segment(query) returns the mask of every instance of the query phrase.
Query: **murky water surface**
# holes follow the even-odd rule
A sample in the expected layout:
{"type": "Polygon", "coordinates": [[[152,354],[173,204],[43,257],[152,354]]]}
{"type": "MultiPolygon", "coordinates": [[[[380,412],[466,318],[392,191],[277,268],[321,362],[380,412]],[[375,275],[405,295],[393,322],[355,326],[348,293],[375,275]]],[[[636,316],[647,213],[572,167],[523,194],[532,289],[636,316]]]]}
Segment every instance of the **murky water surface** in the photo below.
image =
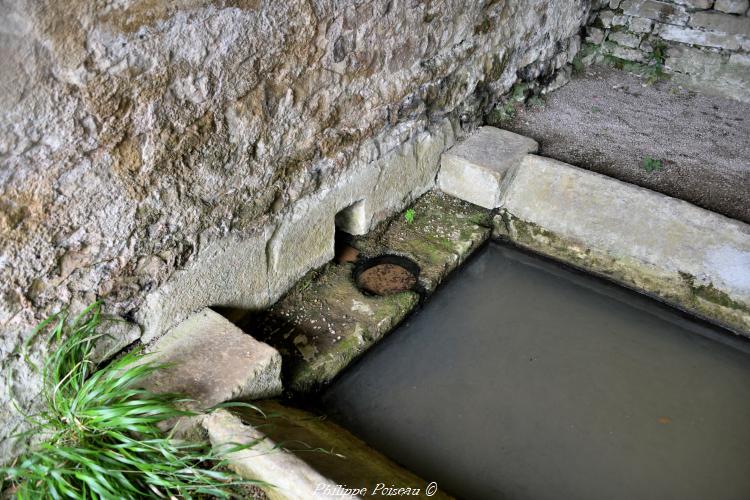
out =
{"type": "Polygon", "coordinates": [[[346,372],[324,395],[324,407],[336,419],[378,449],[460,498],[479,499],[750,499],[750,355],[746,344],[692,321],[644,297],[504,247],[491,245],[457,274],[417,314],[346,372]]]}

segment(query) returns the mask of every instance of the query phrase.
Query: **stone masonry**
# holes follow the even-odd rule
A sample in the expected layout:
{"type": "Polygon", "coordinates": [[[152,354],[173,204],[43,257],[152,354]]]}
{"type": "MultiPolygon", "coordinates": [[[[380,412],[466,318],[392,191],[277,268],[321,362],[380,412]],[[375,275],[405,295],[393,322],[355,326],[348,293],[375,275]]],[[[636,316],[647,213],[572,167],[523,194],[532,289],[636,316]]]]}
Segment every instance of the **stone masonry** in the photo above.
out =
{"type": "Polygon", "coordinates": [[[589,20],[585,42],[598,47],[600,56],[644,64],[654,64],[659,57],[659,52],[663,52],[662,65],[675,81],[708,93],[750,102],[750,9],[748,0],[612,0],[598,2],[589,20]]]}
{"type": "MultiPolygon", "coordinates": [[[[153,341],[193,313],[211,305],[261,310],[277,300],[302,274],[331,258],[335,219],[362,233],[433,186],[441,152],[481,122],[483,115],[520,77],[561,84],[580,43],[579,32],[591,12],[589,1],[454,1],[361,0],[353,1],[194,0],[180,3],[127,0],[113,2],[8,0],[0,13],[0,54],[5,66],[0,77],[0,352],[2,370],[14,366],[13,378],[0,384],[0,459],[18,450],[10,436],[23,421],[10,404],[9,387],[24,410],[34,409],[39,377],[25,368],[17,349],[38,321],[68,304],[74,311],[98,298],[105,301],[109,312],[131,322],[118,338],[122,346],[134,340],[153,341]]],[[[44,355],[44,342],[38,342],[27,355],[38,362],[44,355]]]]}

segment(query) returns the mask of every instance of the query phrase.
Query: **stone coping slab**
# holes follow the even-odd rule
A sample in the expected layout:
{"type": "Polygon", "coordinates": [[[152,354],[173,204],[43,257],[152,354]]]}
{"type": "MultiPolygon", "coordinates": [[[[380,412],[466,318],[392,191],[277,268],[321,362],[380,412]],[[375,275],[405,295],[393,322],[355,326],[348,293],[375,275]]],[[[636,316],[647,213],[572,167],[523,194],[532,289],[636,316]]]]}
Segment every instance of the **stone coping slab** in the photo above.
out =
{"type": "MultiPolygon", "coordinates": [[[[750,104],[688,91],[677,87],[674,80],[644,87],[642,77],[604,66],[586,67],[584,77],[574,79],[566,86],[548,95],[544,106],[519,107],[515,119],[502,124],[511,131],[536,139],[540,145],[539,154],[665,194],[746,223],[750,223],[750,135],[750,104]],[[659,159],[662,164],[655,170],[644,169],[645,158],[659,159]]],[[[734,66],[699,50],[686,46],[669,48],[667,63],[685,65],[680,71],[690,72],[691,68],[709,64],[710,59],[720,64],[718,72],[738,73],[733,77],[716,77],[705,83],[717,87],[723,87],[744,78],[750,97],[750,57],[746,66],[734,66]]],[[[742,89],[734,84],[733,89],[738,92],[742,89]]]]}
{"type": "MultiPolygon", "coordinates": [[[[419,490],[419,496],[424,498],[428,482],[396,464],[355,436],[329,419],[319,415],[272,400],[256,402],[265,415],[252,410],[239,408],[230,410],[244,425],[252,427],[274,442],[286,447],[287,453],[291,453],[332,483],[356,490],[366,489],[367,493],[360,497],[384,496],[383,485],[387,487],[408,488],[412,494],[419,490]],[[374,494],[380,483],[380,490],[374,494]]],[[[439,489],[432,498],[452,498],[439,489]]],[[[272,478],[260,477],[270,482],[274,482],[272,478]]]]}
{"type": "Polygon", "coordinates": [[[529,154],[523,160],[503,195],[501,211],[495,217],[495,236],[508,239],[521,246],[613,280],[631,288],[647,293],[677,307],[724,326],[737,333],[750,337],[750,226],[676,199],[557,161],[529,154]]]}
{"type": "MultiPolygon", "coordinates": [[[[203,419],[202,424],[207,433],[213,448],[218,452],[226,455],[227,466],[243,478],[265,482],[260,486],[270,500],[306,500],[316,498],[333,498],[333,495],[320,495],[315,493],[321,489],[335,490],[337,485],[292,453],[286,451],[253,426],[245,424],[238,415],[222,409],[214,412],[203,419]],[[249,445],[247,449],[229,452],[232,449],[236,449],[237,445],[249,445]]],[[[341,495],[336,498],[351,500],[359,498],[353,495],[341,495]]]]}
{"type": "Polygon", "coordinates": [[[283,356],[283,378],[285,387],[295,392],[312,392],[329,383],[337,374],[399,324],[419,303],[421,294],[431,293],[448,273],[458,266],[491,235],[491,212],[438,192],[428,192],[410,207],[414,212],[414,220],[408,223],[403,214],[381,224],[367,236],[355,238],[351,244],[360,251],[360,259],[366,259],[388,253],[408,257],[421,267],[417,291],[408,291],[384,297],[366,295],[357,288],[353,280],[354,263],[330,264],[309,273],[283,298],[263,314],[237,319],[238,324],[247,332],[276,348],[283,356]]]}
{"type": "Polygon", "coordinates": [[[171,365],[151,374],[145,383],[145,387],[155,392],[184,394],[193,400],[189,406],[194,409],[203,409],[231,400],[249,400],[273,397],[281,394],[281,357],[277,351],[268,345],[252,338],[218,313],[206,308],[194,314],[158,340],[148,348],[145,360],[171,365]]]}
{"type": "Polygon", "coordinates": [[[503,180],[508,172],[518,165],[524,155],[538,150],[537,142],[527,137],[494,127],[486,126],[479,129],[465,140],[442,154],[440,171],[438,177],[438,186],[444,192],[488,209],[498,208],[503,180]]]}
{"type": "Polygon", "coordinates": [[[351,277],[354,265],[348,263],[342,265],[330,264],[317,271],[313,271],[299,282],[291,292],[264,314],[250,320],[252,324],[244,328],[276,348],[283,356],[283,379],[286,388],[296,392],[306,392],[315,391],[332,380],[336,375],[397,325],[419,303],[418,293],[409,291],[385,297],[370,297],[363,294],[357,289],[351,277]]]}

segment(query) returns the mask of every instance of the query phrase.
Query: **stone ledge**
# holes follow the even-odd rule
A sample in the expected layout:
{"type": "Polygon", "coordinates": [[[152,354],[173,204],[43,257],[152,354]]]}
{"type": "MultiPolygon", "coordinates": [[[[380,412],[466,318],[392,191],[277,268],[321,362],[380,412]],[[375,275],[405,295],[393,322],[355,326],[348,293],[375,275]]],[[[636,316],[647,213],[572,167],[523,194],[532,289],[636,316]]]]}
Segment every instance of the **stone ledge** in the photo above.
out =
{"type": "MultiPolygon", "coordinates": [[[[293,454],[323,476],[337,484],[357,489],[367,488],[368,496],[379,496],[370,494],[379,482],[403,488],[419,489],[423,493],[428,482],[397,465],[346,430],[326,418],[274,401],[260,401],[257,405],[267,417],[248,409],[233,409],[232,413],[245,424],[260,430],[268,438],[275,442],[304,443],[288,449],[287,453],[293,454]],[[313,449],[327,450],[327,453],[309,451],[313,449]]],[[[433,498],[451,498],[439,490],[433,498]]]]}
{"type": "Polygon", "coordinates": [[[377,228],[367,237],[356,239],[353,243],[365,257],[372,257],[386,253],[394,253],[411,259],[420,266],[419,284],[424,292],[429,293],[435,290],[445,277],[460,265],[482,244],[490,238],[491,226],[490,211],[439,191],[433,191],[426,194],[410,207],[414,212],[414,221],[410,223],[402,216],[398,216],[377,228]]]}
{"type": "Polygon", "coordinates": [[[182,322],[150,347],[144,361],[170,364],[170,367],[154,372],[146,382],[145,387],[155,392],[184,394],[193,400],[189,407],[198,411],[226,401],[259,399],[277,396],[282,392],[281,375],[281,357],[276,350],[244,333],[221,315],[209,309],[204,309],[182,322]]]}
{"type": "MultiPolygon", "coordinates": [[[[443,119],[414,134],[405,128],[405,140],[358,170],[346,173],[331,186],[315,194],[302,198],[274,221],[243,237],[233,235],[214,241],[201,250],[197,258],[183,269],[179,270],[162,286],[148,295],[136,318],[143,326],[142,342],[148,343],[159,337],[189,315],[205,307],[227,307],[261,311],[280,298],[304,274],[333,258],[334,225],[338,214],[357,204],[357,219],[338,217],[345,230],[362,233],[389,217],[433,187],[438,170],[441,152],[453,145],[454,135],[449,119],[443,119]]],[[[384,138],[379,147],[385,148],[389,145],[384,138]]]]}
{"type": "MultiPolygon", "coordinates": [[[[419,304],[420,296],[417,292],[409,291],[384,297],[368,296],[357,289],[352,276],[354,267],[351,263],[331,264],[307,274],[288,294],[262,315],[238,320],[242,328],[278,349],[284,358],[283,374],[285,387],[296,392],[312,392],[329,383],[336,375],[397,326],[419,304]]],[[[412,223],[399,216],[384,222],[369,234],[355,239],[351,244],[360,251],[361,258],[373,257],[387,253],[408,257],[420,265],[419,288],[422,293],[431,293],[444,278],[491,236],[489,211],[438,192],[429,192],[412,205],[415,215],[412,223]]]]}
{"type": "Polygon", "coordinates": [[[495,217],[495,236],[508,239],[521,246],[613,280],[731,329],[739,334],[750,337],[750,226],[703,209],[682,201],[550,159],[530,155],[525,158],[503,196],[501,212],[495,217]]]}
{"type": "Polygon", "coordinates": [[[620,6],[626,15],[633,16],[642,17],[657,21],[678,25],[684,25],[688,23],[689,15],[683,7],[673,4],[651,0],[625,0],[620,6]]]}
{"type": "Polygon", "coordinates": [[[693,28],[702,28],[720,32],[730,35],[739,35],[750,36],[750,18],[716,12],[699,12],[692,15],[689,24],[693,28]]]}
{"type": "Polygon", "coordinates": [[[394,328],[418,304],[419,296],[414,292],[405,292],[386,297],[367,297],[355,287],[351,275],[354,267],[350,264],[330,264],[320,270],[312,272],[305,277],[281,300],[258,318],[253,318],[243,327],[279,350],[283,358],[283,378],[286,387],[292,391],[305,393],[315,391],[327,384],[342,370],[394,328]]]}
{"type": "Polygon", "coordinates": [[[700,30],[686,27],[682,27],[665,24],[657,24],[653,32],[663,39],[687,44],[731,50],[736,50],[743,48],[750,47],[750,38],[718,32],[700,30]]]}
{"type": "MultiPolygon", "coordinates": [[[[243,478],[265,482],[262,488],[271,500],[305,500],[315,498],[331,498],[316,494],[317,488],[336,488],[336,484],[321,474],[295,455],[282,449],[262,433],[250,425],[245,425],[238,416],[225,410],[217,410],[203,420],[202,425],[206,430],[213,448],[219,453],[226,453],[227,457],[227,466],[243,478]],[[227,453],[231,449],[237,445],[252,445],[248,449],[227,453]]],[[[343,495],[337,498],[355,500],[357,496],[343,495]]]]}
{"type": "Polygon", "coordinates": [[[519,163],[524,155],[538,150],[538,144],[533,139],[485,125],[464,141],[442,154],[440,171],[438,177],[438,187],[444,192],[488,209],[492,209],[498,206],[501,184],[507,172],[519,163]]]}

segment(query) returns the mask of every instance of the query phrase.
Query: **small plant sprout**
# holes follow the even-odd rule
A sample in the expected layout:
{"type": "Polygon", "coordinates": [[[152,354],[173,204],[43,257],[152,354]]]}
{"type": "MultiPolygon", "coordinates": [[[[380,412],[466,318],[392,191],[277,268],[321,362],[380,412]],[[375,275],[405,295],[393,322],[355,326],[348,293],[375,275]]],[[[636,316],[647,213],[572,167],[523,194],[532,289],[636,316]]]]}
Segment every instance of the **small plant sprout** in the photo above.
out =
{"type": "Polygon", "coordinates": [[[540,108],[544,107],[545,103],[545,100],[539,95],[535,94],[529,98],[527,103],[529,107],[536,108],[540,108]]]}
{"type": "Polygon", "coordinates": [[[414,222],[415,214],[415,210],[412,208],[410,208],[405,211],[404,216],[405,219],[408,224],[410,224],[414,222]]]}
{"type": "Polygon", "coordinates": [[[648,58],[649,63],[646,70],[646,84],[651,85],[658,81],[668,79],[668,75],[664,72],[663,68],[666,61],[666,54],[667,46],[664,42],[656,41],[652,43],[652,51],[649,53],[648,58]]]}
{"type": "Polygon", "coordinates": [[[580,53],[575,56],[572,62],[573,74],[577,76],[584,74],[585,68],[582,58],[580,53]]]}
{"type": "Polygon", "coordinates": [[[653,172],[661,169],[662,165],[662,161],[658,159],[655,159],[649,156],[648,156],[643,159],[642,164],[642,168],[648,172],[653,172]]]}

